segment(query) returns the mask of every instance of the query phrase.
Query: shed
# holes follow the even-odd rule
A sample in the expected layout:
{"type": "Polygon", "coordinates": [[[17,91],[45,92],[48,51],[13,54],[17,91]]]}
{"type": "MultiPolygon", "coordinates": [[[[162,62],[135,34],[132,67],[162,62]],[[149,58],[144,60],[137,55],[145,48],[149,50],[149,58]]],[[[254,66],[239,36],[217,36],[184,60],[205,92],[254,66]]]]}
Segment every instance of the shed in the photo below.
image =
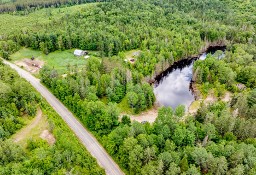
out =
{"type": "Polygon", "coordinates": [[[133,57],[138,57],[140,55],[140,51],[137,51],[133,52],[133,57]]]}
{"type": "Polygon", "coordinates": [[[83,56],[88,54],[88,52],[86,51],[76,49],[74,52],[74,55],[77,56],[83,56]]]}

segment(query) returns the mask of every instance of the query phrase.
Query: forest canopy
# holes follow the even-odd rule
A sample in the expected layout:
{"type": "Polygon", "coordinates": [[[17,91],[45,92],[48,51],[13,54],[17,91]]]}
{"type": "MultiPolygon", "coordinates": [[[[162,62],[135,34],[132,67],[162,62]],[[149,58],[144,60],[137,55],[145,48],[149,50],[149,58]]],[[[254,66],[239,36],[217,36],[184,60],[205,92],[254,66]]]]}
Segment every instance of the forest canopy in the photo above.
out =
{"type": "Polygon", "coordinates": [[[7,27],[10,22],[4,19],[17,20],[18,23],[12,25],[22,25],[15,28],[10,27],[10,31],[2,30],[1,34],[0,48],[2,57],[8,59],[10,54],[16,51],[22,46],[29,47],[33,49],[40,50],[46,54],[58,50],[63,50],[73,48],[78,48],[86,50],[95,50],[100,51],[102,56],[110,56],[117,55],[122,58],[122,52],[129,50],[136,49],[142,50],[142,54],[135,63],[134,68],[145,76],[150,76],[159,73],[162,69],[176,61],[202,52],[208,45],[223,45],[229,43],[248,43],[255,44],[255,14],[255,2],[248,3],[237,1],[221,1],[217,0],[209,1],[153,1],[148,0],[142,1],[119,1],[115,0],[105,3],[93,3],[88,6],[81,6],[81,8],[71,8],[70,12],[68,8],[58,9],[51,8],[46,10],[35,12],[35,14],[40,20],[33,19],[33,14],[22,16],[5,15],[2,21],[7,27]],[[26,18],[29,22],[24,25],[25,19],[19,24],[19,19],[26,18]],[[161,64],[166,66],[161,68],[161,64]]]}
{"type": "Polygon", "coordinates": [[[72,133],[71,131],[65,123],[31,86],[30,84],[23,79],[13,70],[10,67],[6,66],[0,61],[0,175],[23,174],[65,174],[69,173],[82,174],[105,174],[103,170],[98,166],[96,162],[72,133]],[[27,127],[25,121],[24,123],[26,117],[34,117],[38,108],[41,108],[44,114],[47,118],[47,122],[51,127],[51,132],[57,140],[53,145],[49,145],[46,141],[40,138],[32,137],[27,139],[25,146],[15,142],[12,137],[15,133],[19,132],[23,127],[27,127]]]}
{"type": "Polygon", "coordinates": [[[12,12],[21,11],[33,12],[34,11],[43,8],[55,8],[65,6],[63,5],[69,6],[76,5],[84,3],[96,2],[100,2],[100,0],[96,1],[97,0],[32,0],[34,1],[28,0],[1,0],[0,3],[0,13],[12,12]]]}
{"type": "MultiPolygon", "coordinates": [[[[46,55],[52,52],[78,48],[83,50],[96,51],[100,54],[96,57],[90,57],[82,67],[67,65],[67,70],[65,75],[60,74],[54,67],[47,65],[42,68],[39,75],[41,82],[49,88],[56,97],[60,99],[97,138],[109,153],[127,174],[139,174],[143,175],[160,174],[170,175],[225,174],[256,174],[256,62],[256,37],[255,33],[256,23],[256,1],[223,0],[112,0],[68,7],[62,7],[76,4],[85,3],[85,1],[41,1],[34,1],[35,5],[30,2],[21,0],[13,3],[1,3],[0,9],[4,9],[10,6],[11,11],[24,10],[17,13],[0,14],[0,22],[5,25],[0,26],[0,54],[4,59],[11,60],[10,55],[23,47],[40,51],[46,55]],[[156,100],[152,86],[148,82],[175,62],[196,57],[207,50],[209,46],[226,46],[225,52],[208,55],[205,60],[195,60],[193,71],[193,82],[202,96],[214,95],[216,100],[211,103],[200,102],[196,112],[188,114],[182,104],[175,109],[169,107],[160,107],[154,123],[133,121],[122,111],[125,107],[132,114],[138,114],[153,107],[156,100]],[[127,51],[137,51],[133,64],[127,61],[127,51]],[[223,102],[222,98],[226,92],[231,94],[230,101],[223,102]]],[[[8,138],[24,125],[19,119],[23,113],[31,115],[35,113],[34,104],[40,103],[40,98],[34,92],[29,90],[29,85],[17,78],[12,78],[15,73],[0,65],[0,102],[7,104],[6,107],[0,107],[1,122],[0,133],[4,148],[9,147],[8,138]]],[[[77,152],[72,155],[72,148],[67,145],[62,145],[65,141],[64,135],[61,143],[55,148],[49,148],[50,152],[55,154],[59,149],[63,151],[63,156],[71,156],[72,163],[80,165],[79,172],[96,174],[103,172],[94,165],[90,170],[91,158],[87,158],[87,153],[78,146],[77,152]],[[77,156],[79,151],[84,153],[85,163],[81,157],[77,156]],[[66,146],[70,152],[65,152],[66,146]]],[[[17,151],[20,156],[16,161],[21,167],[27,158],[25,152],[17,151]]],[[[70,170],[71,162],[60,164],[61,169],[70,170]]],[[[49,168],[48,174],[55,173],[56,169],[52,164],[46,164],[49,168]]],[[[12,163],[8,167],[2,166],[5,171],[9,170],[13,163],[8,160],[4,164],[12,163]]],[[[54,157],[51,162],[60,160],[54,157]]]]}

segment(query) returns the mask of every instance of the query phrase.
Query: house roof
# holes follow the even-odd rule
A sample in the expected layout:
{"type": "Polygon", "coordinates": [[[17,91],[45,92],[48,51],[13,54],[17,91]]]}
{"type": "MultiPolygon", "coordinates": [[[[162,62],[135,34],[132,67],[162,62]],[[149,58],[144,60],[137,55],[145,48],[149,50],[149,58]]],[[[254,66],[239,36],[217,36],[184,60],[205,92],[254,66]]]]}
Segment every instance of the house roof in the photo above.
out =
{"type": "Polygon", "coordinates": [[[74,52],[74,55],[83,55],[85,53],[83,52],[85,51],[76,49],[74,52]]]}

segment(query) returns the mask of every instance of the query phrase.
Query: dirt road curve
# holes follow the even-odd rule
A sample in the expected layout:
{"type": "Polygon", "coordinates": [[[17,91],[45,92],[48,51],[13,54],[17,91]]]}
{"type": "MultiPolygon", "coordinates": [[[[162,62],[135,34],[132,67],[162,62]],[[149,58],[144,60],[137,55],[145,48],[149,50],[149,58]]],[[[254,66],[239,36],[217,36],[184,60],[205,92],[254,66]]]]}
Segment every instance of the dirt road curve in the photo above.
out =
{"type": "Polygon", "coordinates": [[[42,117],[42,112],[40,108],[39,108],[35,117],[32,121],[28,126],[26,126],[19,131],[14,135],[14,142],[19,142],[19,141],[24,139],[31,131],[32,129],[36,127],[36,125],[38,125],[42,117]]]}
{"type": "Polygon", "coordinates": [[[36,78],[26,71],[13,64],[9,62],[4,60],[3,62],[8,65],[19,73],[20,76],[24,78],[31,83],[31,84],[37,91],[41,93],[41,94],[55,110],[63,119],[73,131],[81,141],[82,143],[91,154],[92,156],[96,158],[98,163],[101,167],[105,169],[107,175],[122,175],[124,174],[117,165],[98,142],[94,136],[87,131],[73,115],[58,99],[41,84],[39,79],[36,78]]]}

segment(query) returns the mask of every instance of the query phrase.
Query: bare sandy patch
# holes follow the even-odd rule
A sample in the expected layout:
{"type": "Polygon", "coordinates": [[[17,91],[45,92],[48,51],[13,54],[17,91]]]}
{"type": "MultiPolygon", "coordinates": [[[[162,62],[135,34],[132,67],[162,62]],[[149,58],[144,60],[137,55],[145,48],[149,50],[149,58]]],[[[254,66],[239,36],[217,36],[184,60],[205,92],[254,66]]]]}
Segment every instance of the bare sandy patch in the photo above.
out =
{"type": "MultiPolygon", "coordinates": [[[[131,121],[146,122],[153,123],[156,119],[158,115],[158,109],[155,107],[151,109],[141,113],[137,115],[128,115],[130,117],[131,121]]],[[[121,114],[123,115],[127,115],[128,114],[121,114]]]]}
{"type": "Polygon", "coordinates": [[[62,77],[65,78],[67,77],[67,74],[63,74],[62,77]]]}
{"type": "Polygon", "coordinates": [[[224,96],[221,100],[225,102],[230,102],[232,99],[232,93],[228,92],[226,92],[224,96]]]}
{"type": "Polygon", "coordinates": [[[41,68],[43,67],[44,63],[44,61],[38,60],[37,59],[33,60],[26,58],[25,59],[13,62],[17,65],[24,68],[26,70],[30,72],[31,73],[38,73],[41,68]]]}
{"type": "Polygon", "coordinates": [[[217,99],[213,94],[209,94],[206,98],[205,100],[204,98],[204,102],[207,104],[211,104],[217,101],[217,99]]]}
{"type": "Polygon", "coordinates": [[[41,134],[40,136],[42,139],[47,141],[49,145],[53,145],[54,144],[56,140],[52,133],[51,134],[49,130],[44,130],[41,134]]]}

